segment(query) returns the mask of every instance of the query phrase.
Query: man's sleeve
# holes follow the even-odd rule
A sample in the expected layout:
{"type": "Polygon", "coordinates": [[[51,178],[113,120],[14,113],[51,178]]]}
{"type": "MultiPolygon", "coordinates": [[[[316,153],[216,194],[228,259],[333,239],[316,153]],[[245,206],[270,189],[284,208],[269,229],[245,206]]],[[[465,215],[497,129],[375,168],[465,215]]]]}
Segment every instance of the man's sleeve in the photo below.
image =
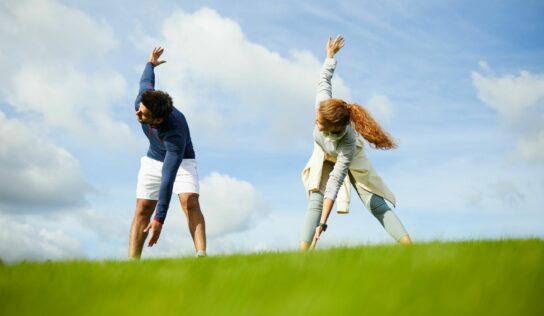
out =
{"type": "Polygon", "coordinates": [[[154,70],[154,66],[150,63],[148,62],[145,67],[140,80],[139,87],[139,92],[137,96],[134,104],[135,108],[135,110],[138,110],[142,95],[145,91],[150,90],[154,90],[155,78],[154,70]]]}
{"type": "Polygon", "coordinates": [[[173,187],[178,169],[182,162],[186,144],[185,137],[178,135],[165,136],[163,142],[167,150],[162,169],[162,175],[158,201],[154,219],[162,223],[164,223],[171,199],[173,187]]]}

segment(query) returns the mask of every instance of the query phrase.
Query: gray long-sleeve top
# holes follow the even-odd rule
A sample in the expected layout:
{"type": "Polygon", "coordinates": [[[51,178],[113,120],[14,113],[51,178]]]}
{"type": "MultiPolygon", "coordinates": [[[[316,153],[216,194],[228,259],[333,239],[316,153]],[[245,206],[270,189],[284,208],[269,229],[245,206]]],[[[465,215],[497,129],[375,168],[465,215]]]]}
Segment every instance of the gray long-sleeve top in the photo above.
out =
{"type": "MultiPolygon", "coordinates": [[[[321,132],[316,124],[313,134],[315,141],[327,155],[336,157],[336,162],[333,169],[330,174],[325,188],[324,197],[334,201],[343,182],[348,173],[349,167],[353,159],[356,145],[356,133],[351,124],[346,127],[345,131],[339,134],[335,134],[326,132],[321,132]]],[[[321,101],[332,98],[332,88],[331,81],[336,65],[336,60],[332,58],[327,58],[324,63],[322,69],[318,85],[315,108],[317,110],[321,101]]]]}

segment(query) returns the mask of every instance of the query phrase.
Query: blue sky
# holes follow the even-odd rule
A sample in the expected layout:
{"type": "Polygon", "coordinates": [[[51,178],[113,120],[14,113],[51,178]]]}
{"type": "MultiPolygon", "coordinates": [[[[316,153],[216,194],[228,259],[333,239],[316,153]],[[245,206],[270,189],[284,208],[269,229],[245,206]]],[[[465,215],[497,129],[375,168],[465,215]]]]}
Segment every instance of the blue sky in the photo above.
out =
{"type": "MultiPolygon", "coordinates": [[[[537,1],[484,1],[476,3],[465,1],[337,1],[333,4],[321,1],[241,1],[229,4],[223,1],[116,1],[4,1],[0,5],[0,66],[4,73],[0,81],[0,220],[0,252],[3,261],[79,258],[124,258],[135,202],[134,192],[139,159],[146,152],[146,141],[131,109],[141,71],[153,46],[164,46],[167,63],[156,69],[157,87],[170,93],[189,121],[197,155],[202,188],[201,202],[208,226],[210,254],[296,249],[307,202],[299,175],[312,150],[313,102],[316,83],[328,36],[343,34],[347,44],[337,57],[338,65],[333,83],[334,95],[366,106],[400,144],[399,150],[387,151],[366,150],[369,157],[398,200],[397,213],[415,241],[518,237],[544,237],[544,218],[541,205],[544,194],[544,27],[544,3],[537,1]]],[[[330,225],[321,246],[393,242],[359,201],[353,201],[351,215],[331,215],[330,225]]],[[[159,244],[144,250],[144,257],[192,255],[193,247],[178,203],[174,198],[159,244]]]]}

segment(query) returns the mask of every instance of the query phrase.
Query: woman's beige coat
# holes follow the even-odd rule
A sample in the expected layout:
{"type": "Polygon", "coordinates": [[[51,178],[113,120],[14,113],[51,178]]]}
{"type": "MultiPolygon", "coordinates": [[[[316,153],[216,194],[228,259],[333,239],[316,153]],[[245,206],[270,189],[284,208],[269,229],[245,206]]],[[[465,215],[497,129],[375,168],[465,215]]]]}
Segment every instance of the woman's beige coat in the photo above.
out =
{"type": "MultiPolygon", "coordinates": [[[[359,139],[356,146],[355,155],[349,168],[349,172],[352,176],[355,182],[361,187],[366,190],[382,197],[387,200],[395,206],[396,202],[395,196],[388,188],[379,175],[377,174],[370,161],[366,156],[364,152],[362,140],[359,139]]],[[[319,191],[322,186],[321,182],[322,178],[322,171],[325,160],[335,162],[334,157],[325,154],[318,144],[314,143],[313,153],[302,172],[302,179],[307,193],[319,191]]],[[[351,190],[349,176],[346,176],[343,184],[338,192],[336,200],[337,209],[338,213],[348,213],[351,196],[351,190]]]]}

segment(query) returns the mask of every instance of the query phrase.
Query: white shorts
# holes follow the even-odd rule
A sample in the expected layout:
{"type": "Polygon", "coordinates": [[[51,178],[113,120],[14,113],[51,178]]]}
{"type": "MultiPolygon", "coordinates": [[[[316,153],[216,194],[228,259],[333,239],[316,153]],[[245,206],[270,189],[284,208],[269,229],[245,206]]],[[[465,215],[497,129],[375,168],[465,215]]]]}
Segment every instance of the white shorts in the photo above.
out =
{"type": "MultiPolygon", "coordinates": [[[[136,196],[139,199],[158,200],[162,175],[162,170],[163,162],[145,156],[141,158],[141,164],[138,176],[136,196]]],[[[199,186],[197,170],[197,164],[195,159],[183,159],[183,160],[178,170],[173,187],[173,193],[177,195],[181,193],[199,193],[199,186]]]]}

